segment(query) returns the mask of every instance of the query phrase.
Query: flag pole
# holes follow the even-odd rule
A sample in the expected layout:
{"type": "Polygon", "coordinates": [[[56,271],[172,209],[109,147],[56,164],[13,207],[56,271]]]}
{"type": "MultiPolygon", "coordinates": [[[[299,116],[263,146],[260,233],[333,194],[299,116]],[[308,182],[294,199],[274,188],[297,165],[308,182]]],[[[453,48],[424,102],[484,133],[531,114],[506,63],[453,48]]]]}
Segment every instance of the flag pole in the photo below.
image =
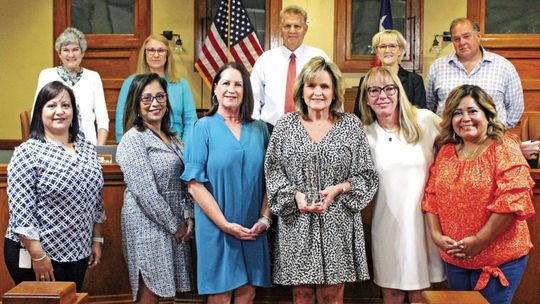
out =
{"type": "Polygon", "coordinates": [[[230,54],[231,36],[231,0],[228,0],[228,20],[227,39],[227,52],[228,50],[227,57],[227,61],[230,62],[230,58],[231,54],[230,54]]]}

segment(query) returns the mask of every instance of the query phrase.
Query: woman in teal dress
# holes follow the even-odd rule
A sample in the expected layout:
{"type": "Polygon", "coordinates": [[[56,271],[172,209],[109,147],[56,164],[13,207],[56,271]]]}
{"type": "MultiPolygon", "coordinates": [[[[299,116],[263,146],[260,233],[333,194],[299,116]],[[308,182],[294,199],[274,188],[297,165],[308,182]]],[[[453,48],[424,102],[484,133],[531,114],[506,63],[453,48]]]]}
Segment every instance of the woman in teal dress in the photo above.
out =
{"type": "MultiPolygon", "coordinates": [[[[181,77],[177,67],[175,67],[174,57],[171,52],[167,39],[163,35],[153,34],[146,38],[140,50],[137,68],[137,74],[156,73],[166,80],[167,84],[168,99],[171,107],[170,124],[170,129],[183,139],[197,118],[193,97],[189,86],[186,80],[181,77]]],[[[119,143],[124,133],[123,124],[125,107],[129,89],[133,80],[136,75],[132,75],[124,81],[120,91],[116,107],[115,124],[116,142],[119,143]]]]}
{"type": "Polygon", "coordinates": [[[212,107],[205,117],[196,122],[186,140],[185,161],[185,169],[181,178],[188,183],[188,190],[197,202],[195,209],[198,288],[199,294],[208,294],[208,303],[238,303],[252,303],[255,297],[255,287],[270,287],[270,257],[266,230],[270,225],[270,212],[267,205],[263,171],[265,151],[270,135],[264,122],[251,119],[253,96],[247,70],[234,62],[230,62],[221,67],[214,79],[212,91],[212,107]]]}

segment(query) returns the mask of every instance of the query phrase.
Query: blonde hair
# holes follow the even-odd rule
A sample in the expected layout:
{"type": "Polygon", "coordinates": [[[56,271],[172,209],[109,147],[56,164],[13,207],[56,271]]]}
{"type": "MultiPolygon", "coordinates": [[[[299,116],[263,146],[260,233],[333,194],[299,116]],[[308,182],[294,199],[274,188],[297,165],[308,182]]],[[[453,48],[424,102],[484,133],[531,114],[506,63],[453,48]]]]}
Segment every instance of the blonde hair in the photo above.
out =
{"type": "Polygon", "coordinates": [[[370,69],[364,78],[361,88],[360,98],[361,102],[361,114],[363,125],[369,125],[377,120],[376,114],[367,103],[367,88],[371,86],[376,80],[376,78],[380,77],[384,79],[384,81],[395,84],[398,88],[398,100],[399,122],[400,132],[402,132],[407,143],[411,144],[415,144],[421,139],[421,131],[416,119],[416,109],[409,101],[402,85],[397,75],[384,67],[375,67],[370,69]]]}
{"type": "Polygon", "coordinates": [[[327,61],[321,56],[314,57],[305,65],[296,79],[293,91],[293,96],[295,105],[299,111],[302,118],[306,119],[308,114],[308,108],[303,98],[303,89],[305,84],[310,83],[324,71],[328,72],[332,80],[334,91],[334,98],[330,105],[330,113],[333,118],[340,116],[340,111],[344,101],[344,94],[345,90],[342,75],[338,67],[334,63],[327,61]]]}
{"type": "Polygon", "coordinates": [[[441,125],[441,131],[436,143],[437,150],[445,144],[449,143],[458,144],[464,143],[463,141],[454,131],[452,123],[453,113],[460,103],[465,97],[470,96],[478,105],[485,115],[488,122],[488,129],[492,129],[487,134],[492,140],[501,140],[506,130],[505,125],[498,119],[495,105],[492,97],[481,88],[475,85],[462,85],[452,90],[449,94],[445,102],[445,106],[442,117],[441,125]]]}
{"type": "Polygon", "coordinates": [[[145,39],[143,43],[139,52],[137,68],[137,74],[144,74],[152,72],[146,60],[146,46],[150,40],[154,40],[158,41],[162,43],[166,46],[167,52],[167,59],[164,70],[165,74],[168,78],[168,82],[174,83],[178,82],[181,78],[178,70],[175,66],[175,62],[168,40],[164,36],[156,34],[152,34],[145,39]]]}
{"type": "Polygon", "coordinates": [[[381,40],[386,37],[390,37],[395,39],[397,44],[401,49],[401,55],[399,56],[398,63],[401,62],[404,57],[406,53],[407,47],[407,42],[403,35],[398,31],[393,29],[388,29],[390,30],[384,30],[377,33],[372,37],[372,47],[376,50],[381,43],[381,40]]]}

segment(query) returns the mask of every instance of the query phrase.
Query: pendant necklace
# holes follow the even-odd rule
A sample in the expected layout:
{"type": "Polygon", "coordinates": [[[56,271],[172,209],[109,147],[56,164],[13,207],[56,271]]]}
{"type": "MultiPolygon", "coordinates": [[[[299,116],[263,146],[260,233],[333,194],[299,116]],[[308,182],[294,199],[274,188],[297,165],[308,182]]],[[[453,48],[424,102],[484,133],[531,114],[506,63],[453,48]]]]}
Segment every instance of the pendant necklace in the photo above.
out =
{"type": "Polygon", "coordinates": [[[399,133],[399,128],[390,129],[386,129],[381,126],[381,127],[388,135],[388,141],[390,142],[392,141],[392,137],[394,133],[395,134],[399,133]]]}

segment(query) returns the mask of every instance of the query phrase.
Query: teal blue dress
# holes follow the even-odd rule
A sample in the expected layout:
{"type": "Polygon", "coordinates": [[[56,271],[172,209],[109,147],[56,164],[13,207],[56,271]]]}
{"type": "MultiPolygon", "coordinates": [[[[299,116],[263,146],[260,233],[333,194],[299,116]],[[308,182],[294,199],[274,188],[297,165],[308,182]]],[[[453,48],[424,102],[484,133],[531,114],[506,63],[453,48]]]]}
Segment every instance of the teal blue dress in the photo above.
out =
{"type": "MultiPolygon", "coordinates": [[[[260,217],[263,198],[265,194],[264,171],[264,158],[269,135],[265,122],[257,121],[241,124],[240,140],[238,141],[226,125],[222,116],[217,113],[197,120],[186,139],[184,160],[185,166],[181,179],[185,181],[195,180],[203,184],[214,197],[219,207],[228,221],[251,229],[260,217]]],[[[197,252],[197,281],[199,294],[214,294],[230,291],[246,284],[263,287],[271,287],[270,260],[267,232],[262,233],[253,241],[242,241],[220,230],[202,211],[196,203],[195,210],[195,229],[197,252]]]]}
{"type": "MultiPolygon", "coordinates": [[[[188,84],[186,80],[182,78],[177,82],[173,83],[169,81],[168,77],[164,77],[167,82],[167,93],[172,111],[170,126],[172,131],[174,131],[180,138],[184,139],[185,135],[189,133],[189,129],[197,118],[193,96],[188,84]]],[[[124,132],[123,127],[123,121],[124,111],[130,86],[133,80],[136,75],[132,75],[123,82],[119,95],[116,108],[115,121],[115,128],[116,142],[119,143],[124,132]]]]}

